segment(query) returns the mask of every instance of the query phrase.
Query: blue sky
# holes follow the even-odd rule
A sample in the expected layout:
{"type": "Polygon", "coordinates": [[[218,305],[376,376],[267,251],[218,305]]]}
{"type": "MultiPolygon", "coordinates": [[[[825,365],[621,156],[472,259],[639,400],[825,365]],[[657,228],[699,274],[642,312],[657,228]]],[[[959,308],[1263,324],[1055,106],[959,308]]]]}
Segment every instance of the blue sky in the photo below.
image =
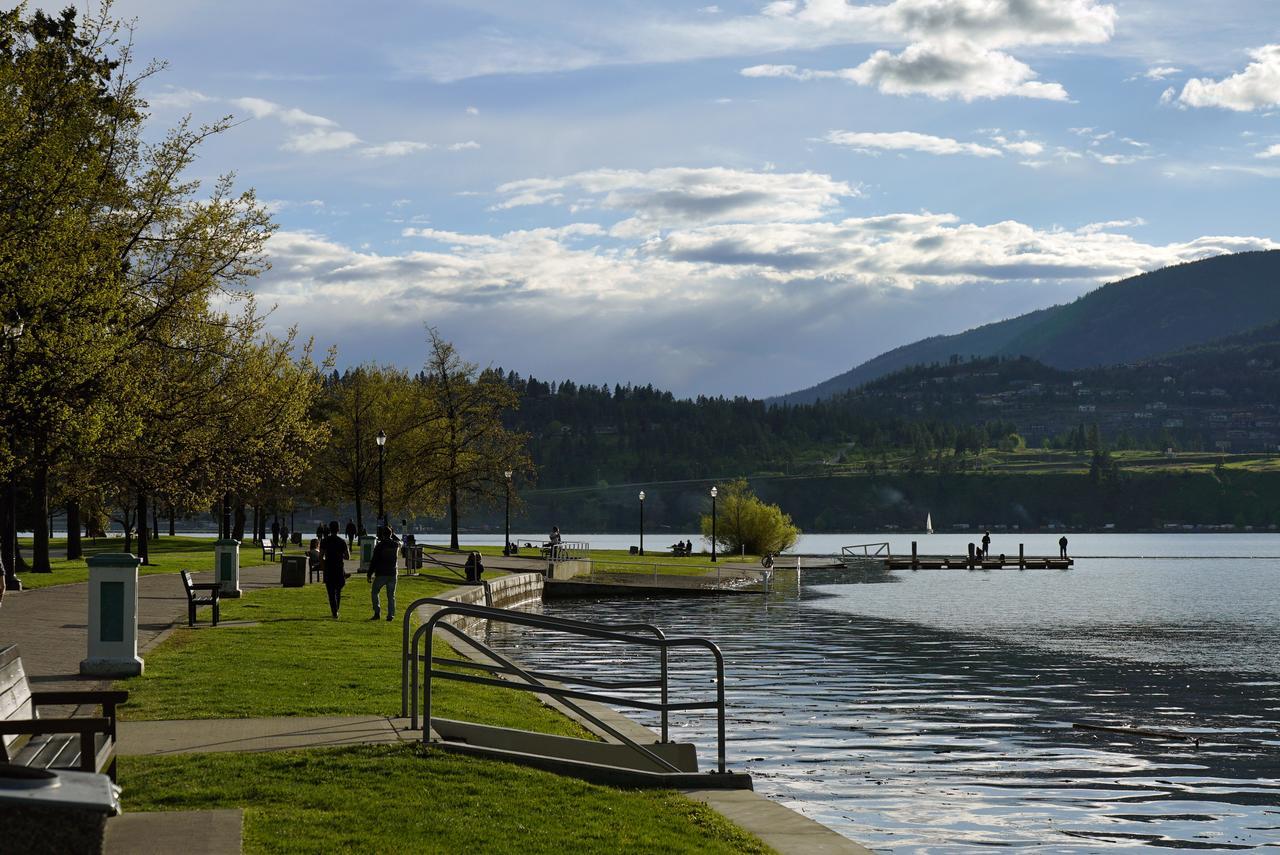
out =
{"type": "Polygon", "coordinates": [[[1280,247],[1274,200],[1280,185],[1280,10],[1261,0],[1207,3],[1176,0],[803,0],[767,3],[573,2],[185,2],[117,2],[116,13],[136,19],[136,53],[169,63],[146,87],[157,132],[189,112],[197,122],[232,114],[245,121],[207,146],[198,167],[203,178],[231,170],[271,205],[281,229],[269,245],[273,269],[253,286],[278,327],[296,323],[322,345],[337,344],[343,365],[373,359],[415,368],[424,360],[423,324],[433,324],[471,360],[549,379],[655,384],[683,394],[771,395],[811,385],[894,346],[1071,299],[1107,280],[1221,252],[1280,247]]]}

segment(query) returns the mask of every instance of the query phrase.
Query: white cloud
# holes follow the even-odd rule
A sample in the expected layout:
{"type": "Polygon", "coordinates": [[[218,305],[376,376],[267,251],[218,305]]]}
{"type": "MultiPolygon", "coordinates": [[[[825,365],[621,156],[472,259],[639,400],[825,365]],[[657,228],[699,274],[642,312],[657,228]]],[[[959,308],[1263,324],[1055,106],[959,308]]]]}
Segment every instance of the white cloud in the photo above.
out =
{"type": "Polygon", "coordinates": [[[1032,157],[1041,154],[1044,150],[1044,144],[1035,141],[1027,140],[1025,141],[1005,142],[1001,141],[1001,145],[1008,150],[1027,157],[1032,157]]]}
{"type": "Polygon", "coordinates": [[[295,126],[300,125],[321,128],[336,127],[337,123],[325,117],[309,113],[297,108],[288,108],[271,101],[254,97],[242,97],[229,100],[231,104],[248,112],[256,119],[275,118],[287,125],[295,126]]]}
{"type": "Polygon", "coordinates": [[[1248,111],[1280,106],[1280,44],[1270,44],[1248,52],[1252,60],[1243,71],[1218,81],[1207,78],[1193,78],[1186,83],[1177,98],[1179,105],[1187,107],[1214,107],[1236,111],[1248,111]]]}
{"type": "Polygon", "coordinates": [[[1119,165],[1128,165],[1145,160],[1151,159],[1149,155],[1137,155],[1125,154],[1103,153],[1091,150],[1089,153],[1094,159],[1103,164],[1112,166],[1119,165]]]}
{"type": "Polygon", "coordinates": [[[361,155],[368,158],[399,157],[428,150],[432,148],[430,144],[417,141],[401,140],[363,147],[360,151],[361,155]]]}
{"type": "Polygon", "coordinates": [[[476,116],[480,114],[479,108],[472,106],[468,106],[465,111],[467,115],[472,116],[476,116]]]}
{"type": "Polygon", "coordinates": [[[196,90],[178,87],[167,86],[158,91],[143,96],[152,109],[173,109],[184,110],[201,103],[213,100],[212,98],[196,90]]]}
{"type": "Polygon", "coordinates": [[[1280,158],[1280,144],[1273,144],[1263,151],[1259,152],[1256,156],[1263,159],[1276,158],[1280,158]]]}
{"type": "Polygon", "coordinates": [[[837,72],[800,69],[794,65],[775,65],[763,64],[744,68],[739,71],[742,76],[752,78],[764,78],[768,77],[785,78],[804,81],[819,78],[833,78],[839,76],[837,72]]]}
{"type": "MultiPolygon", "coordinates": [[[[937,155],[967,154],[982,157],[998,157],[1003,155],[998,149],[973,143],[964,143],[953,139],[906,131],[896,132],[853,132],[832,130],[824,137],[825,141],[832,144],[846,146],[862,152],[891,151],[917,151],[937,155]]],[[[1035,146],[1033,142],[1024,145],[1035,146]]]]}
{"type": "Polygon", "coordinates": [[[884,94],[905,95],[922,94],[938,99],[958,98],[965,101],[1012,96],[1052,100],[1068,100],[1067,92],[1060,84],[1035,81],[1036,72],[1024,63],[1001,51],[982,49],[969,42],[917,42],[896,55],[884,50],[877,51],[862,64],[842,74],[861,85],[874,86],[884,94]]]}
{"type": "Polygon", "coordinates": [[[1162,81],[1182,71],[1180,68],[1171,66],[1155,66],[1149,68],[1145,71],[1131,79],[1136,79],[1139,77],[1151,81],[1162,81]]]}
{"type": "Polygon", "coordinates": [[[281,147],[286,150],[307,154],[346,149],[358,144],[361,139],[351,132],[340,130],[328,130],[321,128],[316,129],[290,137],[281,147]]]}
{"type": "Polygon", "coordinates": [[[459,151],[479,149],[480,145],[477,141],[466,141],[453,143],[447,146],[449,151],[459,151]]]}
{"type": "Polygon", "coordinates": [[[645,235],[662,229],[719,222],[760,222],[810,220],[822,217],[838,206],[840,199],[860,195],[857,187],[823,174],[756,172],[719,167],[707,168],[673,167],[646,171],[601,169],[553,179],[539,178],[510,182],[497,188],[497,193],[505,198],[494,207],[502,209],[539,204],[562,204],[574,193],[574,204],[631,214],[612,228],[615,236],[645,235]]]}

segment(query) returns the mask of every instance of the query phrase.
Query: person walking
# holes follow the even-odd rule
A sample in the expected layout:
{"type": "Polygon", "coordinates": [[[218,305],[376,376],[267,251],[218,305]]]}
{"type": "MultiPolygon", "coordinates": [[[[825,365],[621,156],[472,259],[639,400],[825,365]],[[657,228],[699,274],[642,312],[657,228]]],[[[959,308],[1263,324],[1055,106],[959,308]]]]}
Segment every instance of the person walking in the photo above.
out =
{"type": "Polygon", "coordinates": [[[1068,538],[1064,535],[1059,539],[1060,557],[1064,559],[1068,558],[1068,554],[1067,550],[1068,544],[1068,538]]]}
{"type": "Polygon", "coordinates": [[[323,577],[333,618],[338,619],[341,602],[341,593],[346,581],[345,562],[351,555],[347,542],[339,535],[339,523],[335,520],[330,522],[327,536],[320,541],[319,547],[321,555],[323,577]]]}
{"type": "Polygon", "coordinates": [[[345,531],[349,549],[354,546],[354,539],[357,533],[357,528],[353,520],[349,518],[347,525],[346,523],[345,531]]]}
{"type": "Polygon", "coordinates": [[[379,592],[385,587],[387,594],[387,621],[393,621],[395,613],[395,594],[397,579],[397,560],[398,540],[389,526],[381,524],[377,530],[377,538],[367,576],[372,583],[371,593],[373,612],[370,620],[378,620],[381,615],[379,592]]]}

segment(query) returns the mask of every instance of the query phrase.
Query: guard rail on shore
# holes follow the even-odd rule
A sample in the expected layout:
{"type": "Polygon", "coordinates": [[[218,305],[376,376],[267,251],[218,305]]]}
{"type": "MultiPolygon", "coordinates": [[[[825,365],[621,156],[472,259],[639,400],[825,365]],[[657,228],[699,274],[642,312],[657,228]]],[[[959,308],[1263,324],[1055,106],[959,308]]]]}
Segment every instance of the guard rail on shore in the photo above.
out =
{"type": "Polygon", "coordinates": [[[881,558],[888,561],[892,558],[890,544],[886,542],[872,542],[841,547],[841,559],[845,561],[868,558],[881,558]]]}
{"type": "Polygon", "coordinates": [[[713,709],[717,711],[718,772],[726,772],[725,688],[723,654],[711,640],[696,637],[668,638],[656,626],[641,623],[603,624],[506,610],[429,597],[416,600],[404,610],[402,636],[402,715],[410,717],[410,729],[418,729],[418,689],[422,684],[422,741],[430,739],[432,716],[432,682],[435,677],[530,692],[556,698],[567,707],[663,769],[678,773],[677,767],[572,701],[576,699],[658,712],[661,717],[661,740],[669,742],[669,712],[713,709]],[[444,620],[455,615],[549,630],[659,650],[660,679],[611,681],[525,669],[444,620]],[[714,657],[716,692],[715,701],[670,702],[669,688],[669,652],[672,648],[705,648],[714,657]],[[430,655],[436,629],[441,629],[495,664],[430,655]],[[661,699],[656,702],[569,687],[573,685],[605,690],[657,688],[661,699]],[[438,607],[428,620],[410,635],[410,618],[421,605],[438,607]],[[518,678],[521,682],[465,673],[467,669],[518,678]],[[428,653],[419,652],[425,636],[428,653]],[[420,664],[425,662],[425,674],[420,680],[420,664]],[[447,666],[450,670],[439,670],[433,666],[447,666]]]}
{"type": "Polygon", "coordinates": [[[553,562],[575,560],[590,560],[590,543],[583,541],[568,541],[552,546],[549,555],[549,560],[553,562]]]}

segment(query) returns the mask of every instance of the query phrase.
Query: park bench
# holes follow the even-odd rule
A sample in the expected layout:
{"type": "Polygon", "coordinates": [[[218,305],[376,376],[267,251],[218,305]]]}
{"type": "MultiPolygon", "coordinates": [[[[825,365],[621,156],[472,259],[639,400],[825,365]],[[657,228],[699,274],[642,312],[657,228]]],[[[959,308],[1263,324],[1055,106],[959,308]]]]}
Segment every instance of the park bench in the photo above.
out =
{"type": "Polygon", "coordinates": [[[188,601],[188,612],[189,626],[194,626],[196,621],[196,611],[198,606],[212,606],[212,625],[217,626],[220,615],[220,595],[221,585],[217,583],[193,583],[190,570],[180,570],[188,601]],[[198,594],[203,591],[208,591],[207,595],[202,597],[198,594]]]}
{"type": "Polygon", "coordinates": [[[104,690],[31,691],[16,644],[0,647],[0,761],[41,769],[59,768],[76,769],[92,773],[106,771],[114,781],[116,775],[116,706],[127,701],[128,692],[104,690]],[[102,715],[98,717],[44,718],[39,715],[40,708],[53,705],[83,705],[100,706],[102,715]]]}
{"type": "Polygon", "coordinates": [[[269,560],[274,561],[278,555],[283,555],[284,551],[283,546],[271,540],[264,538],[261,542],[264,561],[269,560]]]}

